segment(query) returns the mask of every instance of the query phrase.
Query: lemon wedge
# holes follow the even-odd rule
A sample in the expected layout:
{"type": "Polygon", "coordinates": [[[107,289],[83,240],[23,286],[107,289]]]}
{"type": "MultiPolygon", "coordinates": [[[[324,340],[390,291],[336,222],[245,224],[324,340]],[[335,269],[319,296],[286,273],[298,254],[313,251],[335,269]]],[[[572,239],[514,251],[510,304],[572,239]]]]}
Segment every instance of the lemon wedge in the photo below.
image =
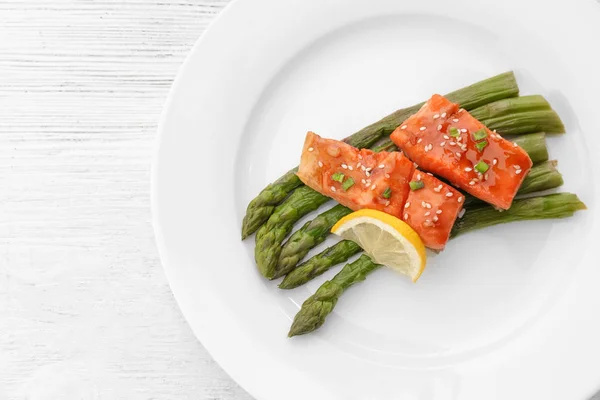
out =
{"type": "Polygon", "coordinates": [[[413,282],[417,281],[425,268],[426,262],[426,253],[425,248],[419,236],[408,224],[393,216],[380,211],[368,209],[363,209],[345,216],[332,227],[331,232],[345,239],[353,241],[359,245],[371,258],[374,262],[388,267],[410,277],[413,282]]]}

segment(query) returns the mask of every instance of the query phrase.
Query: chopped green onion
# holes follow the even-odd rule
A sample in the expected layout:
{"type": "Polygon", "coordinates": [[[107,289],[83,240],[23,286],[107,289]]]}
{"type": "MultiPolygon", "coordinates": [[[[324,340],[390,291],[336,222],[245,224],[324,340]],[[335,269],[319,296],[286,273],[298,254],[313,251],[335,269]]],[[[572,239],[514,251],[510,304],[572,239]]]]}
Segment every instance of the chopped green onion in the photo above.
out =
{"type": "Polygon", "coordinates": [[[460,131],[455,127],[450,127],[448,131],[450,135],[450,136],[455,137],[455,138],[460,136],[460,131]]]}
{"type": "Polygon", "coordinates": [[[477,148],[479,152],[482,152],[483,150],[488,144],[487,140],[483,140],[483,141],[475,143],[475,147],[477,148]]]}
{"type": "Polygon", "coordinates": [[[386,188],[382,195],[385,199],[389,199],[391,196],[392,192],[391,188],[387,187],[389,188],[386,188]]]}
{"type": "Polygon", "coordinates": [[[424,186],[424,182],[422,181],[411,181],[409,184],[411,190],[415,191],[423,188],[424,186]]]}
{"type": "Polygon", "coordinates": [[[355,184],[355,182],[352,177],[348,177],[344,182],[343,181],[342,188],[346,191],[350,188],[355,184]]]}
{"type": "Polygon", "coordinates": [[[339,172],[332,174],[331,178],[333,181],[342,182],[344,178],[344,174],[339,172]]]}
{"type": "Polygon", "coordinates": [[[474,167],[474,169],[478,172],[482,174],[488,171],[489,167],[489,165],[483,161],[479,161],[474,167]]]}
{"type": "Polygon", "coordinates": [[[473,137],[475,141],[478,141],[483,139],[487,137],[488,136],[487,131],[483,128],[479,130],[478,130],[473,133],[473,137]]]}

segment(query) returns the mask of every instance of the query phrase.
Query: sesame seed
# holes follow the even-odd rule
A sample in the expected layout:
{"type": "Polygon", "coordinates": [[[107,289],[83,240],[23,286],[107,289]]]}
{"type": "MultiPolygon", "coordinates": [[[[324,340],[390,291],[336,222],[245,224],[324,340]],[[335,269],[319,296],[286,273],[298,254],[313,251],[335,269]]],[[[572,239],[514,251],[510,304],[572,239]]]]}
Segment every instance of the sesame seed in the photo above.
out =
{"type": "Polygon", "coordinates": [[[432,213],[429,211],[428,211],[424,214],[424,216],[428,216],[432,213]]]}
{"type": "Polygon", "coordinates": [[[452,197],[453,196],[453,192],[447,192],[446,195],[446,197],[452,197]]]}
{"type": "Polygon", "coordinates": [[[388,199],[385,204],[387,206],[391,205],[390,204],[390,202],[388,199]]]}
{"type": "Polygon", "coordinates": [[[452,121],[456,123],[457,122],[459,122],[459,119],[455,118],[452,120],[452,121]]]}
{"type": "Polygon", "coordinates": [[[469,167],[465,167],[464,170],[467,172],[471,172],[472,170],[473,169],[469,167]]]}
{"type": "Polygon", "coordinates": [[[454,146],[456,145],[456,142],[452,141],[451,142],[450,140],[449,145],[454,146]]]}
{"type": "Polygon", "coordinates": [[[311,152],[315,149],[313,147],[309,147],[308,150],[310,152],[311,152]]]}
{"type": "Polygon", "coordinates": [[[421,176],[422,178],[421,174],[417,174],[416,178],[418,179],[416,180],[421,180],[421,176]]]}
{"type": "Polygon", "coordinates": [[[353,171],[353,167],[352,166],[348,166],[348,170],[353,171]]]}
{"type": "Polygon", "coordinates": [[[336,192],[336,188],[333,186],[331,186],[331,191],[336,192]]]}
{"type": "Polygon", "coordinates": [[[442,215],[442,210],[440,209],[436,211],[436,214],[440,215],[441,213],[442,215]]]}
{"type": "Polygon", "coordinates": [[[360,165],[362,166],[360,167],[362,171],[366,171],[366,167],[364,165],[360,165]]]}
{"type": "Polygon", "coordinates": [[[370,177],[371,173],[370,175],[370,172],[366,171],[365,174],[367,177],[370,177]]]}
{"type": "Polygon", "coordinates": [[[467,129],[463,128],[459,130],[462,132],[465,133],[467,132],[467,129]]]}
{"type": "Polygon", "coordinates": [[[514,165],[512,166],[516,169],[520,169],[522,168],[518,165],[514,165]]]}
{"type": "Polygon", "coordinates": [[[487,181],[488,180],[488,176],[487,172],[484,176],[484,180],[487,181]]]}
{"type": "Polygon", "coordinates": [[[349,167],[345,164],[341,164],[341,166],[343,169],[347,169],[349,167]]]}
{"type": "Polygon", "coordinates": [[[359,162],[358,162],[356,166],[356,168],[360,168],[362,164],[359,162]]]}
{"type": "Polygon", "coordinates": [[[434,216],[433,219],[434,222],[438,222],[439,219],[438,216],[434,216]]]}
{"type": "Polygon", "coordinates": [[[499,162],[498,161],[497,159],[493,159],[492,164],[495,165],[499,162]]]}
{"type": "Polygon", "coordinates": [[[421,143],[422,142],[422,138],[420,138],[417,140],[417,144],[421,143]]]}
{"type": "Polygon", "coordinates": [[[430,203],[426,203],[426,208],[431,209],[432,207],[430,203]]]}
{"type": "Polygon", "coordinates": [[[434,175],[432,173],[426,172],[427,175],[432,176],[434,175]]]}
{"type": "Polygon", "coordinates": [[[318,165],[319,167],[323,167],[323,163],[320,161],[318,161],[318,165]]]}
{"type": "Polygon", "coordinates": [[[444,141],[440,143],[440,146],[443,147],[444,146],[446,142],[444,141]]]}
{"type": "Polygon", "coordinates": [[[425,128],[427,127],[423,126],[421,128],[420,126],[420,131],[423,131],[427,129],[425,128]]]}
{"type": "Polygon", "coordinates": [[[427,203],[424,201],[423,200],[421,204],[423,208],[426,208],[427,203]]]}
{"type": "Polygon", "coordinates": [[[407,125],[402,125],[404,126],[401,126],[402,131],[403,130],[407,128],[407,125]]]}
{"type": "Polygon", "coordinates": [[[447,140],[451,139],[450,138],[448,135],[444,135],[443,138],[447,140]]]}
{"type": "Polygon", "coordinates": [[[419,167],[417,163],[413,162],[414,167],[417,168],[419,167]]]}
{"type": "Polygon", "coordinates": [[[462,218],[464,215],[466,211],[467,210],[463,208],[459,213],[458,218],[462,218]]]}
{"type": "Polygon", "coordinates": [[[462,154],[458,152],[455,153],[455,154],[457,158],[461,158],[462,156],[462,154]]]}
{"type": "Polygon", "coordinates": [[[375,190],[375,189],[377,186],[378,185],[374,184],[371,186],[371,190],[375,190]]]}
{"type": "Polygon", "coordinates": [[[363,178],[362,180],[361,178],[361,183],[366,184],[366,180],[363,178]]]}
{"type": "Polygon", "coordinates": [[[367,172],[371,172],[373,168],[369,167],[368,169],[367,167],[365,171],[367,172]]]}
{"type": "Polygon", "coordinates": [[[411,204],[410,202],[406,202],[405,204],[405,208],[409,208],[411,204]]]}
{"type": "Polygon", "coordinates": [[[384,164],[380,164],[378,167],[381,169],[385,168],[385,165],[384,164]]]}
{"type": "Polygon", "coordinates": [[[473,184],[474,186],[476,182],[475,181],[475,180],[471,180],[469,183],[469,185],[473,186],[473,184]]]}
{"type": "Polygon", "coordinates": [[[461,196],[457,199],[459,203],[463,203],[461,202],[465,199],[461,196]]]}
{"type": "Polygon", "coordinates": [[[390,178],[390,174],[387,173],[383,176],[385,176],[385,178],[390,178]]]}
{"type": "Polygon", "coordinates": [[[515,172],[517,175],[521,173],[523,171],[520,169],[518,170],[515,171],[515,172]]]}
{"type": "Polygon", "coordinates": [[[404,216],[404,220],[407,220],[408,218],[408,213],[405,213],[404,216]]]}
{"type": "Polygon", "coordinates": [[[440,117],[440,115],[438,114],[434,114],[433,119],[436,119],[440,117]]]}
{"type": "Polygon", "coordinates": [[[517,143],[513,143],[513,147],[518,147],[518,144],[517,143]]]}
{"type": "Polygon", "coordinates": [[[461,108],[457,111],[460,113],[465,111],[465,109],[463,108],[461,108]]]}
{"type": "Polygon", "coordinates": [[[424,226],[429,227],[433,226],[433,223],[429,220],[425,220],[425,222],[423,224],[424,226]]]}
{"type": "Polygon", "coordinates": [[[497,133],[497,130],[495,129],[494,128],[493,133],[497,133]]]}
{"type": "Polygon", "coordinates": [[[442,116],[440,117],[445,118],[447,114],[445,113],[447,112],[445,112],[440,115],[442,116]]]}
{"type": "Polygon", "coordinates": [[[440,131],[441,131],[442,127],[442,125],[440,124],[437,126],[437,130],[440,131]]]}

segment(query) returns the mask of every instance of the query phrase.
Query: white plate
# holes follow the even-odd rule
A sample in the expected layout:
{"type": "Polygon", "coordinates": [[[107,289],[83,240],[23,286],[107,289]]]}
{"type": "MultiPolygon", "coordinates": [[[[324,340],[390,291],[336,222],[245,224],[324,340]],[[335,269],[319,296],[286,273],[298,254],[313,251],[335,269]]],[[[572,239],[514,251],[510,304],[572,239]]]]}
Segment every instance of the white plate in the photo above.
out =
{"type": "Polygon", "coordinates": [[[523,1],[483,2],[475,0],[401,2],[393,0],[245,0],[232,3],[197,43],[175,83],[162,119],[153,178],[154,221],[162,260],[175,297],[198,338],[230,375],[259,400],[324,399],[462,399],[584,399],[600,387],[600,321],[600,267],[597,255],[599,232],[599,170],[598,67],[597,44],[600,39],[600,4],[593,1],[523,1]],[[240,241],[240,226],[247,202],[263,187],[298,162],[305,131],[311,129],[327,137],[342,138],[398,108],[412,105],[435,92],[444,93],[509,69],[515,69],[523,94],[544,94],[563,118],[569,133],[549,139],[552,158],[558,158],[566,183],[563,190],[577,192],[590,209],[566,220],[521,223],[491,228],[453,240],[445,252],[433,258],[416,286],[387,270],[378,271],[344,295],[322,329],[312,334],[290,340],[285,337],[292,318],[302,301],[335,271],[293,291],[281,291],[258,274],[253,261],[253,239],[240,241]]]}

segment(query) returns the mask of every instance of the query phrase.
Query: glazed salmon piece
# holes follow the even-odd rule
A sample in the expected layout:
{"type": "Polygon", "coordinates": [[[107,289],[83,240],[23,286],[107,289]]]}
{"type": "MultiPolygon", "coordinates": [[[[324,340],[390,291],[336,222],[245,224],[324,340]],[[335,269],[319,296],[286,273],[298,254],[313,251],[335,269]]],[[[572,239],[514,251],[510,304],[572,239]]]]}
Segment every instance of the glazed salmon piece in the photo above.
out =
{"type": "Polygon", "coordinates": [[[449,239],[452,228],[462,208],[464,201],[464,197],[458,190],[429,174],[419,170],[415,170],[410,184],[411,188],[404,209],[402,219],[418,233],[425,246],[437,250],[442,250],[449,239]]]}
{"type": "Polygon", "coordinates": [[[524,178],[532,167],[532,162],[527,153],[516,145],[490,130],[466,111],[442,96],[436,94],[415,114],[409,118],[391,134],[392,141],[423,169],[445,178],[454,185],[482,200],[502,209],[509,208],[524,178]]]}
{"type": "Polygon", "coordinates": [[[359,150],[343,142],[330,139],[325,139],[312,132],[307,132],[299,168],[297,175],[303,183],[322,194],[332,198],[341,204],[355,211],[364,208],[374,209],[382,211],[400,218],[409,192],[409,182],[414,170],[414,164],[400,152],[382,152],[376,153],[367,149],[359,150]]]}

